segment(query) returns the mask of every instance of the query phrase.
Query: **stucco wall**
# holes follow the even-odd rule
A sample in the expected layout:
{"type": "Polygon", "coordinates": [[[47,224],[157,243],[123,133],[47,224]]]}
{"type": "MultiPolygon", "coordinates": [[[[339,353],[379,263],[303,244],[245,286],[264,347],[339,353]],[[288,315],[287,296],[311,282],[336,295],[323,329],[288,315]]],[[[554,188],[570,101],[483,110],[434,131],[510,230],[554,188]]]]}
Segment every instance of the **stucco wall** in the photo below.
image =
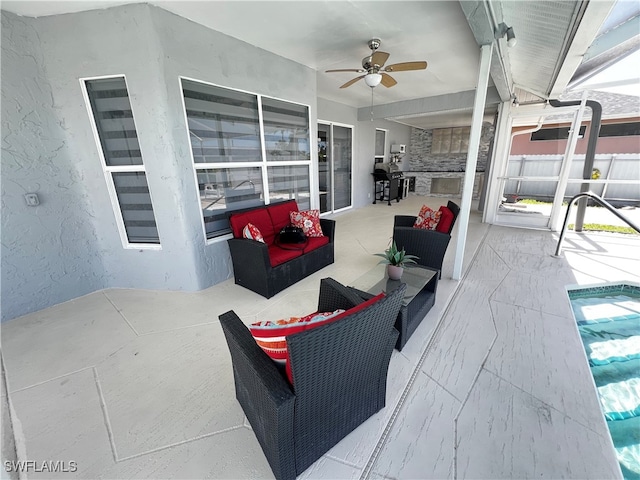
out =
{"type": "MultiPolygon", "coordinates": [[[[13,318],[104,287],[121,287],[181,290],[199,290],[232,276],[226,240],[206,245],[181,97],[178,75],[310,105],[311,139],[316,138],[316,88],[315,71],[146,4],[137,4],[106,9],[26,20],[3,12],[2,47],[3,140],[2,195],[2,319],[13,318]],[[80,85],[80,78],[125,74],[161,242],[161,250],[123,249],[80,85]],[[21,194],[36,190],[44,203],[39,208],[26,207],[21,194]]],[[[317,166],[317,152],[312,148],[313,172],[317,166]]]]}
{"type": "Polygon", "coordinates": [[[183,77],[308,105],[310,109],[310,128],[312,168],[311,173],[314,179],[317,168],[317,153],[313,139],[317,138],[316,120],[316,72],[309,68],[218,32],[209,29],[156,7],[149,7],[155,31],[160,42],[164,60],[163,65],[166,84],[167,113],[165,131],[169,136],[174,159],[177,165],[182,197],[178,200],[184,204],[185,228],[184,242],[192,249],[195,260],[194,273],[198,281],[198,288],[204,288],[233,276],[227,241],[223,238],[209,245],[205,245],[197,187],[195,181],[178,77],[183,77]]]}
{"type": "Polygon", "coordinates": [[[82,166],[83,152],[78,149],[65,112],[65,104],[55,93],[56,88],[49,78],[41,43],[46,40],[39,36],[40,21],[2,12],[1,75],[2,96],[1,115],[2,142],[1,183],[2,196],[1,265],[1,317],[5,320],[86,294],[105,286],[105,273],[92,219],[98,215],[91,200],[94,173],[86,171],[82,166]],[[36,207],[26,206],[24,193],[37,193],[41,204],[36,207]]]}

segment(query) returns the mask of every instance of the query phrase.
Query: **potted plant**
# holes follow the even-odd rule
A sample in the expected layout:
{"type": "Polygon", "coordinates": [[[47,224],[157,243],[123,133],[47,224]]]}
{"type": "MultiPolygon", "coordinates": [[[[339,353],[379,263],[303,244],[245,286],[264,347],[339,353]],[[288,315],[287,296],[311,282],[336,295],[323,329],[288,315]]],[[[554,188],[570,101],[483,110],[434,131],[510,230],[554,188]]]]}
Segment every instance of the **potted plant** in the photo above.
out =
{"type": "Polygon", "coordinates": [[[390,247],[383,253],[378,253],[374,255],[384,258],[378,263],[383,264],[387,264],[387,273],[390,279],[396,280],[400,280],[405,266],[416,263],[417,256],[407,254],[404,249],[398,250],[396,243],[393,241],[390,247]]]}

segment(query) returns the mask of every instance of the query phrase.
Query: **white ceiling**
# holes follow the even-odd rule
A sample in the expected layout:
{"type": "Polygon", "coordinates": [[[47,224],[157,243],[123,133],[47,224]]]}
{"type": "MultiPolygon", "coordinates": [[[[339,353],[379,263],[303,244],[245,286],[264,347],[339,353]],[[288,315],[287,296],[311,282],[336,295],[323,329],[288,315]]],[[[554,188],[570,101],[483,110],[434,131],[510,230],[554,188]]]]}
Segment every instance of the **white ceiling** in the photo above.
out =
{"type": "MultiPolygon", "coordinates": [[[[370,53],[367,43],[373,36],[382,39],[380,50],[390,53],[387,64],[420,60],[429,62],[426,70],[393,73],[398,84],[390,89],[381,85],[373,89],[373,100],[376,105],[474,90],[477,82],[479,59],[478,32],[482,30],[493,31],[488,22],[476,21],[469,23],[459,1],[396,1],[388,0],[366,1],[355,0],[333,1],[227,1],[159,0],[150,3],[193,21],[309,67],[317,71],[318,96],[330,100],[355,107],[371,106],[371,90],[362,80],[345,89],[338,88],[359,73],[325,73],[326,69],[360,68],[362,59],[370,53]]],[[[550,23],[543,36],[528,27],[526,34],[535,37],[559,39],[561,44],[570,26],[571,9],[565,6],[562,20],[549,21],[549,5],[576,4],[572,2],[495,2],[498,20],[502,21],[503,4],[507,4],[506,13],[515,17],[520,10],[529,14],[520,20],[535,26],[537,21],[550,23]]],[[[43,16],[81,11],[135,2],[111,1],[15,1],[2,1],[2,9],[26,16],[43,16]]],[[[432,114],[399,119],[403,123],[425,127],[435,122],[443,127],[470,123],[471,111],[448,112],[439,119],[432,114]]],[[[533,64],[520,63],[516,78],[526,78],[527,72],[540,75],[533,64]]],[[[555,68],[561,46],[557,45],[545,62],[551,64],[545,71],[555,68]]],[[[516,48],[523,52],[528,46],[522,27],[516,48]]],[[[487,10],[482,2],[465,2],[465,9],[476,3],[479,10],[487,10]]],[[[507,58],[506,46],[501,55],[507,58]]]]}

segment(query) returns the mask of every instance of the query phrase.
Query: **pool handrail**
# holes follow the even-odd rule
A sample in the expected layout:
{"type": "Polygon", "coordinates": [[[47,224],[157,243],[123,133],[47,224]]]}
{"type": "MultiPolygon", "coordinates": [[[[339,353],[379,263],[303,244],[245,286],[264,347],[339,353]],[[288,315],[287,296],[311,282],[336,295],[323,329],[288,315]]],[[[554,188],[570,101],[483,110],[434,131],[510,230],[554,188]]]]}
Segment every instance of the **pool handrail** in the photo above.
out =
{"type": "Polygon", "coordinates": [[[601,205],[606,208],[636,231],[640,233],[640,227],[636,225],[629,219],[620,213],[609,203],[593,192],[588,191],[586,192],[582,192],[572,197],[568,204],[564,221],[554,256],[559,257],[561,253],[561,249],[568,224],[571,207],[575,202],[581,198],[586,197],[590,198],[601,205]]]}

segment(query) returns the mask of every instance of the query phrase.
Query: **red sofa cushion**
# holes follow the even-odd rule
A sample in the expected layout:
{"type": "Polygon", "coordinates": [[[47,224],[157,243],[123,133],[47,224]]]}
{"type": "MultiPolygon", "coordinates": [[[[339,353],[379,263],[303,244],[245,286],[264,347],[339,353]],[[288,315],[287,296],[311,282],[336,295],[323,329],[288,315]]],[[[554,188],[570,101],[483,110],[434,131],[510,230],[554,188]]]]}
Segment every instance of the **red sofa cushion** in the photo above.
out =
{"type": "Polygon", "coordinates": [[[329,237],[324,236],[322,237],[308,237],[308,242],[303,251],[305,254],[329,243],[329,237]]]}
{"type": "Polygon", "coordinates": [[[332,321],[336,321],[340,319],[348,316],[358,312],[375,303],[381,299],[385,297],[385,293],[381,291],[381,293],[353,307],[343,312],[336,316],[331,319],[332,321]]]}
{"type": "Polygon", "coordinates": [[[271,266],[274,267],[281,264],[298,257],[302,255],[304,250],[300,249],[284,249],[278,246],[274,245],[269,245],[268,250],[269,258],[271,266]]]}
{"type": "Polygon", "coordinates": [[[298,206],[295,200],[290,201],[268,206],[267,209],[271,219],[274,231],[276,233],[280,232],[283,227],[290,225],[290,212],[298,212],[298,206]]]}
{"type": "Polygon", "coordinates": [[[230,215],[230,222],[233,232],[234,238],[243,238],[242,231],[247,224],[251,223],[257,227],[261,233],[266,244],[268,245],[272,245],[274,241],[275,233],[270,215],[264,207],[249,211],[230,215]]]}
{"type": "Polygon", "coordinates": [[[449,208],[445,206],[441,206],[439,210],[441,213],[440,218],[436,227],[435,230],[439,232],[446,233],[448,234],[454,219],[454,214],[449,208]]]}

